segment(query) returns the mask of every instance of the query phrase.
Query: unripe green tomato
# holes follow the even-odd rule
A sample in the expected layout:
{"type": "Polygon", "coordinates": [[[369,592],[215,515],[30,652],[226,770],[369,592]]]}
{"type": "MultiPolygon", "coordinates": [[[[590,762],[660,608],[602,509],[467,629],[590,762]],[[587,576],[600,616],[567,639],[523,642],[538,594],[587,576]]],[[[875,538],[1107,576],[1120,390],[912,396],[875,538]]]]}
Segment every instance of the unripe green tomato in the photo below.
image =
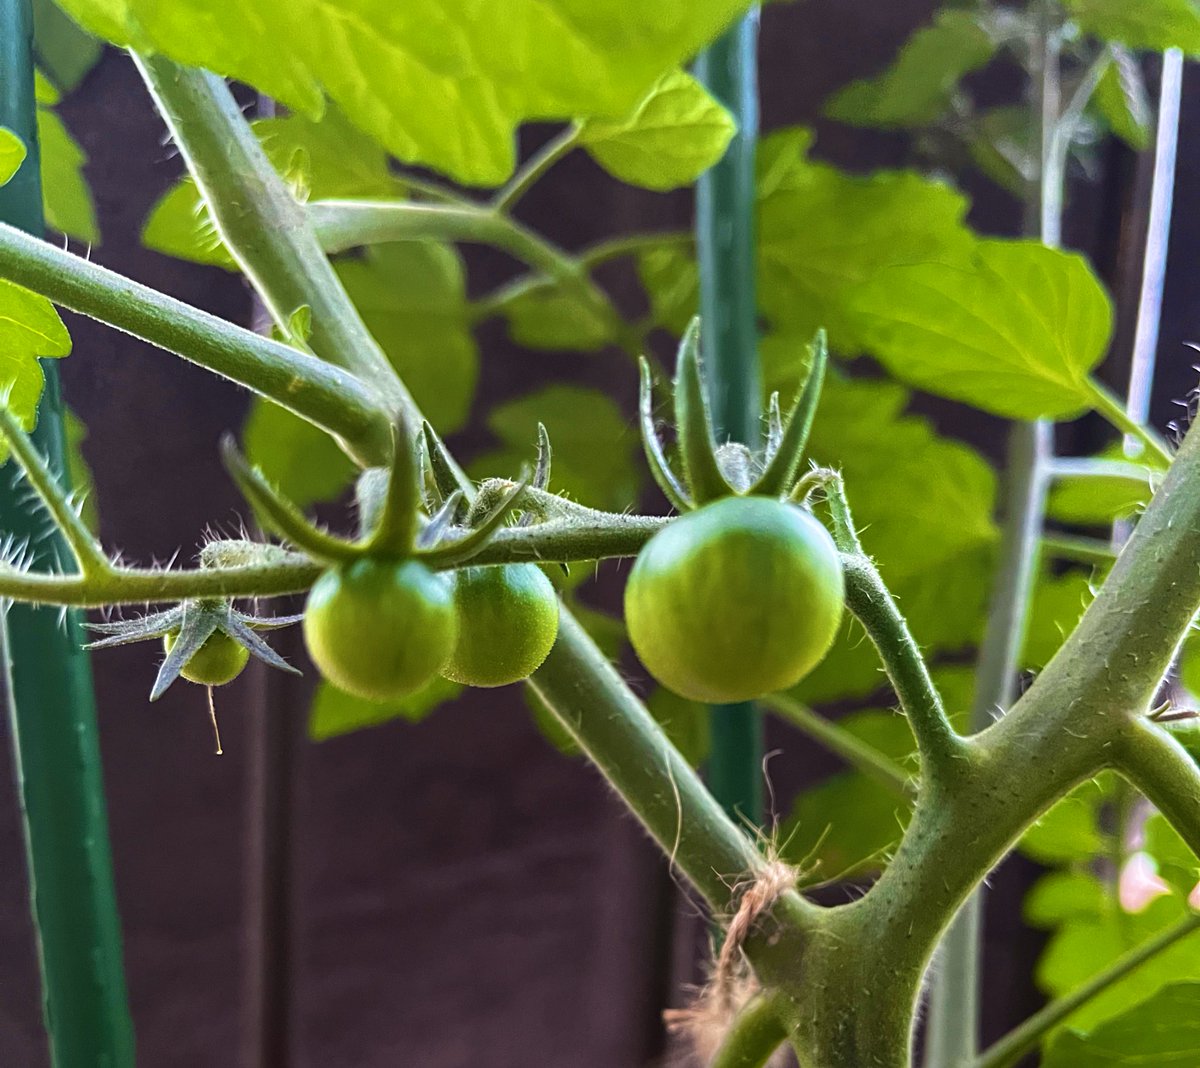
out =
{"type": "Polygon", "coordinates": [[[558,597],[551,582],[534,563],[471,567],[456,572],[454,597],[459,621],[459,633],[455,651],[442,674],[454,681],[474,687],[498,687],[527,678],[546,658],[554,644],[558,627],[558,597]]]}
{"type": "Polygon", "coordinates": [[[642,549],[631,572],[625,591],[625,617],[632,645],[648,671],[666,687],[687,698],[714,703],[740,702],[794,686],[823,658],[836,636],[844,608],[844,578],[837,549],[827,531],[814,517],[797,506],[766,497],[725,497],[682,516],[657,533],[642,549]]]}
{"type": "MultiPolygon", "coordinates": [[[[219,686],[230,682],[238,676],[247,664],[249,652],[244,646],[220,631],[214,631],[195,654],[189,659],[181,672],[182,678],[197,684],[212,686],[219,686]]],[[[169,654],[178,639],[178,634],[166,634],[163,639],[165,651],[169,654]]]]}
{"type": "Polygon", "coordinates": [[[441,672],[454,649],[458,631],[451,580],[416,561],[361,560],[325,571],[309,593],[302,628],[310,655],[323,676],[342,690],[365,699],[381,701],[402,697],[423,687],[441,672]]]}

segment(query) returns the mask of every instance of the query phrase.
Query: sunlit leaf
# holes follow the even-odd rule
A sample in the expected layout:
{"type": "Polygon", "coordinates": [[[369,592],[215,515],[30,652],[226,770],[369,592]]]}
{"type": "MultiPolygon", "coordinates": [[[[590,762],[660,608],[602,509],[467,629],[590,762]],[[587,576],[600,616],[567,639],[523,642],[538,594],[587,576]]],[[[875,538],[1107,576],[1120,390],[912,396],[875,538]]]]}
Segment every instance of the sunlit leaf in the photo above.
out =
{"type": "Polygon", "coordinates": [[[24,144],[18,136],[6,127],[0,127],[0,185],[6,184],[18,170],[26,155],[26,150],[24,144]]]}
{"type": "Polygon", "coordinates": [[[260,467],[271,482],[300,507],[336,498],[349,484],[355,472],[354,464],[328,434],[290,412],[268,401],[256,398],[252,403],[243,434],[244,451],[250,462],[260,467]]]}
{"type": "Polygon", "coordinates": [[[53,306],[44,298],[0,278],[0,390],[5,394],[7,407],[26,429],[32,429],[36,423],[36,412],[44,384],[44,376],[37,357],[63,357],[71,351],[71,341],[66,329],[53,306]]]}
{"type": "MultiPolygon", "coordinates": [[[[1060,1034],[1050,1045],[1042,1062],[1043,1068],[1115,1068],[1119,1066],[1142,1065],[1155,1068],[1192,1068],[1200,1062],[1200,982],[1169,984],[1133,1007],[1109,1020],[1089,1034],[1070,1032],[1060,1034]]],[[[1132,990],[1131,995],[1138,998],[1144,991],[1132,990]]],[[[1192,950],[1195,954],[1195,942],[1191,941],[1192,950]]]]}
{"type": "Polygon", "coordinates": [[[514,169],[514,128],[527,119],[622,116],[630,110],[656,78],[690,57],[748,5],[742,0],[664,0],[634,7],[621,0],[510,0],[503,3],[429,2],[397,5],[378,0],[360,0],[351,7],[308,0],[263,0],[249,7],[225,5],[216,14],[208,0],[63,0],[62,6],[91,31],[117,45],[155,52],[244,81],[301,113],[318,115],[326,92],[356,124],[403,161],[425,163],[469,184],[500,184],[514,169]]]}
{"type": "Polygon", "coordinates": [[[459,253],[452,246],[429,242],[405,242],[371,247],[361,259],[341,261],[336,269],[345,287],[368,326],[431,423],[443,434],[460,428],[468,417],[478,375],[478,350],[470,328],[463,265],[459,253]]]}
{"type": "Polygon", "coordinates": [[[897,377],[927,391],[966,402],[984,410],[1012,418],[1063,418],[1078,415],[1095,401],[1088,375],[1104,356],[1112,329],[1112,306],[1101,284],[1082,257],[1029,241],[982,240],[968,262],[933,262],[887,267],[856,291],[852,305],[871,351],[897,377]]]}
{"type": "Polygon", "coordinates": [[[59,232],[93,244],[99,241],[100,236],[90,191],[82,172],[87,157],[57,114],[43,107],[37,109],[37,123],[45,213],[48,224],[59,232]]]}
{"type": "Polygon", "coordinates": [[[605,170],[623,181],[660,192],[691,184],[722,156],[736,129],[732,116],[691,76],[677,69],[661,77],[628,115],[618,121],[591,119],[581,123],[580,142],[605,170]]]}
{"type": "Polygon", "coordinates": [[[1192,0],[1099,0],[1066,0],[1065,7],[1082,30],[1105,40],[1119,42],[1132,48],[1159,51],[1175,47],[1191,54],[1200,53],[1200,10],[1192,0]]]}

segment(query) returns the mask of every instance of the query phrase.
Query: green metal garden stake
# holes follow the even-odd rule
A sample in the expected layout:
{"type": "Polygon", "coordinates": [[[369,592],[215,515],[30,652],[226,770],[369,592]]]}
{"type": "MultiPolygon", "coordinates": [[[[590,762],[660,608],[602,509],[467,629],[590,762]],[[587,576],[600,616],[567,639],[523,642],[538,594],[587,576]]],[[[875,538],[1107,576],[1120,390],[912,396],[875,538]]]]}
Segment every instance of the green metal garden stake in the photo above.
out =
{"type": "MultiPolygon", "coordinates": [[[[755,7],[696,59],[695,75],[733,115],[739,128],[722,160],[700,179],[697,192],[696,225],[701,284],[701,311],[709,393],[719,441],[734,439],[750,443],[759,440],[762,404],[759,362],[755,273],[755,160],[758,126],[757,44],[759,15],[755,7]]],[[[712,754],[707,772],[711,789],[726,810],[760,824],[763,810],[762,761],[763,757],[762,716],[752,703],[713,707],[712,714],[712,754]]]]}
{"type": "MultiPolygon", "coordinates": [[[[45,1019],[54,1064],[63,1068],[125,1068],[134,1064],[133,1029],[128,1011],[89,661],[82,649],[77,614],[14,604],[8,607],[2,632],[7,696],[21,796],[34,915],[38,933],[45,1019]]],[[[29,0],[0,0],[0,122],[21,137],[29,154],[14,178],[0,190],[0,219],[39,235],[43,226],[32,63],[32,16],[29,0]]],[[[46,537],[50,525],[10,466],[0,473],[0,530],[18,541],[27,538],[42,568],[69,556],[57,538],[46,537]]],[[[62,412],[56,368],[45,364],[46,385],[34,439],[61,479],[65,468],[62,412]]]]}

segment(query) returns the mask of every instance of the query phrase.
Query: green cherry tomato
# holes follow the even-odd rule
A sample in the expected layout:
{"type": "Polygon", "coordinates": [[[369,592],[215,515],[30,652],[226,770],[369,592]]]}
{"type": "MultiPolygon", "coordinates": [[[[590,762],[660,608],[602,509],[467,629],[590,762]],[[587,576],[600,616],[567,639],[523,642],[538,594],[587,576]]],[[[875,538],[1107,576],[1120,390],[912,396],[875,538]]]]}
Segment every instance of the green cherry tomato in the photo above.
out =
{"type": "MultiPolygon", "coordinates": [[[[219,630],[214,632],[187,663],[181,672],[182,678],[197,684],[213,686],[220,686],[232,681],[242,672],[249,658],[249,650],[219,630]]],[[[166,634],[163,639],[165,651],[169,654],[178,639],[178,634],[166,634]]]]}
{"type": "Polygon", "coordinates": [[[498,687],[527,678],[545,659],[556,640],[558,625],[558,600],[553,585],[534,563],[469,567],[456,572],[454,597],[459,620],[459,636],[454,652],[442,674],[454,681],[474,687],[498,687]]]}
{"type": "Polygon", "coordinates": [[[311,589],[304,613],[303,630],[309,653],[323,676],[343,691],[371,700],[382,701],[398,698],[420,689],[440,673],[453,651],[458,633],[451,580],[416,561],[360,560],[325,572],[311,589]]]}
{"type": "Polygon", "coordinates": [[[685,697],[713,703],[739,702],[793,686],[823,658],[836,636],[844,606],[844,581],[839,555],[829,534],[817,520],[799,507],[767,497],[725,498],[682,516],[656,534],[642,549],[631,572],[625,594],[625,617],[633,647],[649,672],[670,689],[685,697]]]}

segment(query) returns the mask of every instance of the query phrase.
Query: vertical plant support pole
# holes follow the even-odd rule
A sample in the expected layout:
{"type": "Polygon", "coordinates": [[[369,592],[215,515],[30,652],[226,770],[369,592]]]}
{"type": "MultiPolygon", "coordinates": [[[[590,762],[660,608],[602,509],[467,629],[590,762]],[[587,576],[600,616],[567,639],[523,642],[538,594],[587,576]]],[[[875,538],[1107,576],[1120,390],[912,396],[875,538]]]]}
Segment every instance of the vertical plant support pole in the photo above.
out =
{"type": "MultiPolygon", "coordinates": [[[[78,615],[13,604],[7,607],[2,630],[4,675],[22,806],[34,917],[38,931],[44,1013],[54,1064],[66,1068],[126,1068],[134,1063],[133,1029],[128,1010],[89,660],[82,648],[78,615]]],[[[10,183],[0,190],[0,219],[39,235],[43,226],[32,65],[32,16],[29,0],[0,0],[0,123],[12,129],[27,145],[28,157],[10,183]]],[[[58,536],[45,538],[52,526],[31,502],[12,465],[0,472],[0,529],[17,540],[28,538],[43,568],[67,556],[58,536]]],[[[34,440],[61,479],[65,468],[61,404],[56,368],[49,362],[34,440]]]]}
{"type": "MultiPolygon", "coordinates": [[[[755,158],[758,126],[757,45],[759,14],[755,7],[697,58],[695,75],[734,116],[738,129],[723,159],[699,179],[697,192],[696,225],[701,286],[702,334],[708,387],[718,442],[733,438],[754,445],[761,435],[760,418],[762,406],[757,327],[755,158]]],[[[727,811],[760,823],[762,818],[763,717],[751,702],[712,708],[712,752],[708,772],[711,791],[727,811]]]]}

